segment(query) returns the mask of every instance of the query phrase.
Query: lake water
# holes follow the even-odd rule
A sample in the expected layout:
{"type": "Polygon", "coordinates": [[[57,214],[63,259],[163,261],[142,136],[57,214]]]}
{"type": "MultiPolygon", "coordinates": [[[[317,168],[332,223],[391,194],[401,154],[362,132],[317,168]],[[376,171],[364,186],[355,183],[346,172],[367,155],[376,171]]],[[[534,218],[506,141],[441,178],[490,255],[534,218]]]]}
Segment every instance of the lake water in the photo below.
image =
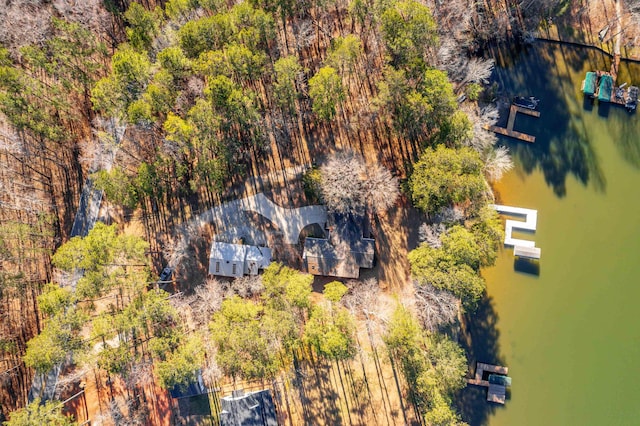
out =
{"type": "MultiPolygon", "coordinates": [[[[499,203],[538,210],[538,227],[534,234],[517,234],[535,241],[542,251],[539,269],[515,264],[511,249],[504,249],[496,266],[483,272],[487,282],[489,300],[481,306],[470,331],[473,342],[472,354],[478,361],[499,362],[508,366],[513,382],[509,399],[504,407],[481,403],[487,392],[479,389],[463,391],[462,405],[465,418],[473,424],[508,425],[640,425],[640,118],[618,107],[604,107],[585,102],[580,90],[581,81],[588,70],[609,69],[610,60],[596,51],[541,42],[523,51],[497,54],[495,77],[502,90],[512,95],[534,95],[540,98],[540,119],[518,115],[514,129],[537,136],[535,144],[501,139],[512,151],[516,166],[495,188],[499,203]]],[[[618,81],[640,83],[640,65],[623,63],[618,81]]]]}

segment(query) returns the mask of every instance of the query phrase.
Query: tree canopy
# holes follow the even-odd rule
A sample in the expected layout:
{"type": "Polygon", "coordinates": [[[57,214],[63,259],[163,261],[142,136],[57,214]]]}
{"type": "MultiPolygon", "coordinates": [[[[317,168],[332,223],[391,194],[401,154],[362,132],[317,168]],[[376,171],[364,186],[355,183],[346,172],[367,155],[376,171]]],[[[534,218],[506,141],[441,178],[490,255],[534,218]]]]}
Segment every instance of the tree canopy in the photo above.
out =
{"type": "Polygon", "coordinates": [[[485,280],[478,275],[478,270],[473,268],[479,264],[479,251],[473,242],[469,240],[469,232],[460,227],[455,228],[460,231],[455,231],[447,237],[447,246],[436,249],[424,244],[409,253],[408,257],[411,265],[411,272],[414,279],[421,285],[430,285],[438,289],[447,290],[462,300],[464,306],[468,309],[473,309],[485,290],[485,280]]]}
{"type": "Polygon", "coordinates": [[[220,311],[215,313],[210,324],[211,339],[217,347],[216,360],[225,373],[235,378],[255,379],[271,377],[282,367],[281,363],[291,349],[296,348],[300,341],[302,325],[306,318],[310,303],[311,285],[313,277],[274,262],[266,269],[262,278],[264,289],[259,300],[245,300],[235,295],[223,301],[220,311]]]}
{"type": "Polygon", "coordinates": [[[53,400],[49,400],[43,403],[40,398],[36,398],[26,406],[11,413],[8,421],[3,422],[3,426],[31,426],[36,425],[59,426],[72,426],[77,424],[72,417],[65,416],[62,412],[62,405],[59,401],[53,400]]]}
{"type": "Polygon", "coordinates": [[[426,334],[421,328],[415,317],[403,306],[399,305],[392,314],[384,339],[392,354],[399,364],[400,369],[408,383],[410,398],[424,417],[428,424],[451,425],[462,424],[459,416],[452,407],[452,396],[466,385],[467,361],[462,348],[444,335],[434,335],[426,334]]]}
{"type": "Polygon", "coordinates": [[[320,354],[332,359],[339,360],[344,360],[352,358],[356,353],[357,347],[355,339],[355,324],[352,315],[344,308],[339,306],[335,306],[328,308],[322,305],[316,305],[312,310],[309,320],[305,326],[304,338],[306,342],[313,346],[320,354]]]}
{"type": "Polygon", "coordinates": [[[297,57],[292,55],[280,58],[274,63],[274,68],[276,79],[274,86],[274,91],[276,96],[276,100],[279,106],[288,113],[293,113],[295,110],[295,103],[298,93],[296,83],[302,72],[302,68],[297,57]]]}
{"type": "Polygon", "coordinates": [[[323,66],[309,81],[309,94],[313,102],[313,110],[321,120],[331,120],[336,114],[336,108],[345,98],[345,91],[342,84],[342,80],[335,69],[329,66],[323,66]]]}
{"type": "Polygon", "coordinates": [[[429,47],[434,47],[438,40],[436,23],[432,16],[429,8],[414,0],[390,2],[388,7],[384,9],[381,18],[382,33],[387,47],[391,55],[391,62],[395,67],[406,66],[421,68],[420,64],[424,64],[429,47]]]}
{"type": "Polygon", "coordinates": [[[438,213],[442,208],[455,204],[466,205],[473,205],[481,200],[487,188],[483,175],[483,165],[477,152],[470,148],[464,147],[457,149],[450,148],[440,145],[435,149],[427,148],[420,157],[419,161],[415,165],[409,180],[409,186],[414,203],[417,207],[430,214],[438,213]]]}
{"type": "Polygon", "coordinates": [[[389,67],[384,70],[384,78],[378,82],[378,95],[375,103],[389,113],[393,120],[392,124],[397,131],[413,140],[421,142],[445,142],[452,145],[456,143],[460,137],[457,133],[461,124],[466,126],[466,123],[459,123],[455,114],[457,104],[452,85],[448,80],[446,73],[437,69],[429,68],[421,72],[419,78],[412,78],[406,70],[389,67]]]}

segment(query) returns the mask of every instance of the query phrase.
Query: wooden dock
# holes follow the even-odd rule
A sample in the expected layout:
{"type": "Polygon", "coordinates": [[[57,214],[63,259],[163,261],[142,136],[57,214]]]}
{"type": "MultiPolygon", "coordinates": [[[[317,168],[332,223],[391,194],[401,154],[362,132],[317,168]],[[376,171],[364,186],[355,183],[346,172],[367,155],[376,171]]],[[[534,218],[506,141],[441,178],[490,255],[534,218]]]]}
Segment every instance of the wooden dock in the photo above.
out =
{"type": "Polygon", "coordinates": [[[540,112],[533,110],[517,106],[512,104],[510,110],[506,128],[495,126],[484,126],[485,129],[500,134],[527,142],[531,143],[535,143],[535,136],[530,135],[513,130],[517,113],[521,113],[536,117],[536,118],[540,116],[540,112]]]}
{"type": "Polygon", "coordinates": [[[538,118],[540,117],[540,113],[539,111],[514,105],[511,105],[510,112],[510,114],[514,114],[516,112],[523,113],[523,114],[532,116],[538,118]]]}
{"type": "Polygon", "coordinates": [[[505,404],[506,398],[506,387],[501,385],[490,384],[487,395],[487,401],[501,404],[505,404]]]}
{"type": "Polygon", "coordinates": [[[617,96],[617,90],[619,86],[617,86],[617,77],[621,56],[619,53],[615,53],[612,62],[609,74],[612,76],[614,86],[611,94],[610,103],[619,104],[617,105],[626,106],[626,100],[624,96],[620,97],[617,96]]]}
{"type": "Polygon", "coordinates": [[[487,380],[483,380],[484,373],[487,372],[500,375],[508,375],[508,367],[500,366],[477,362],[475,376],[471,379],[467,379],[467,383],[471,385],[482,386],[487,388],[487,401],[501,404],[505,404],[506,398],[506,386],[499,384],[495,384],[491,383],[487,380]]]}

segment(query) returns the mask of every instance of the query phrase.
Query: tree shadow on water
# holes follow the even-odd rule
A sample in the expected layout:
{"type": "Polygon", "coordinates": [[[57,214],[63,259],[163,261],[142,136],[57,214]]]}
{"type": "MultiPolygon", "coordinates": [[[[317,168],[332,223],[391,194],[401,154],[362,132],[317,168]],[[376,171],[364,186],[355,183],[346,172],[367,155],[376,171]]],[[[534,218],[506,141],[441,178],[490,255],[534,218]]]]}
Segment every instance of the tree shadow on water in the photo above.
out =
{"type": "MultiPolygon", "coordinates": [[[[539,169],[543,174],[546,182],[558,197],[564,197],[566,193],[566,179],[571,175],[585,186],[591,183],[598,191],[604,191],[606,184],[590,140],[581,117],[571,113],[571,107],[565,99],[565,92],[573,93],[575,90],[566,57],[570,56],[572,62],[579,59],[573,58],[581,52],[555,44],[541,42],[535,45],[508,51],[503,47],[500,54],[493,57],[500,58],[495,69],[494,77],[505,96],[532,95],[540,99],[539,110],[541,114],[539,118],[530,117],[519,113],[516,119],[515,130],[535,136],[535,143],[528,143],[500,137],[509,148],[516,163],[524,173],[530,174],[539,169]],[[510,61],[502,61],[510,55],[513,57],[510,61]]],[[[588,55],[583,52],[586,61],[588,55]]]]}
{"type": "Polygon", "coordinates": [[[611,126],[610,130],[613,141],[623,159],[636,169],[640,169],[640,138],[638,135],[640,131],[640,112],[629,113],[620,109],[611,115],[618,119],[615,126],[611,126]]]}
{"type": "MultiPolygon", "coordinates": [[[[470,314],[464,314],[464,325],[460,341],[467,354],[471,371],[469,376],[475,373],[476,362],[505,366],[505,359],[500,355],[499,344],[499,332],[497,326],[498,316],[494,309],[492,299],[486,295],[479,303],[476,311],[470,314]]],[[[487,424],[490,416],[503,406],[487,402],[487,388],[470,385],[460,391],[456,398],[456,405],[464,420],[472,426],[487,424]]]]}

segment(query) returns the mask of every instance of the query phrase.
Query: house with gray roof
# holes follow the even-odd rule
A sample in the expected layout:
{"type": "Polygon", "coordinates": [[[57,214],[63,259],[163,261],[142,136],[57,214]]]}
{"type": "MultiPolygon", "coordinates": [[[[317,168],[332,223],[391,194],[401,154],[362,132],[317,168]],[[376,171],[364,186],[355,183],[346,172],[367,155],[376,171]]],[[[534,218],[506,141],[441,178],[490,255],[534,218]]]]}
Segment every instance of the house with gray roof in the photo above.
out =
{"type": "Polygon", "coordinates": [[[306,237],[302,257],[308,272],[315,275],[332,276],[342,278],[359,278],[360,268],[373,268],[375,249],[375,243],[373,239],[364,237],[365,227],[365,218],[351,213],[344,214],[334,213],[328,217],[328,236],[324,238],[306,237]]]}
{"type": "Polygon", "coordinates": [[[232,277],[241,277],[244,275],[257,275],[259,270],[267,267],[271,262],[271,250],[266,247],[262,247],[213,241],[209,259],[209,275],[232,277]]]}
{"type": "Polygon", "coordinates": [[[269,389],[244,394],[243,390],[234,391],[232,395],[221,398],[220,426],[278,426],[275,404],[269,389]]]}

